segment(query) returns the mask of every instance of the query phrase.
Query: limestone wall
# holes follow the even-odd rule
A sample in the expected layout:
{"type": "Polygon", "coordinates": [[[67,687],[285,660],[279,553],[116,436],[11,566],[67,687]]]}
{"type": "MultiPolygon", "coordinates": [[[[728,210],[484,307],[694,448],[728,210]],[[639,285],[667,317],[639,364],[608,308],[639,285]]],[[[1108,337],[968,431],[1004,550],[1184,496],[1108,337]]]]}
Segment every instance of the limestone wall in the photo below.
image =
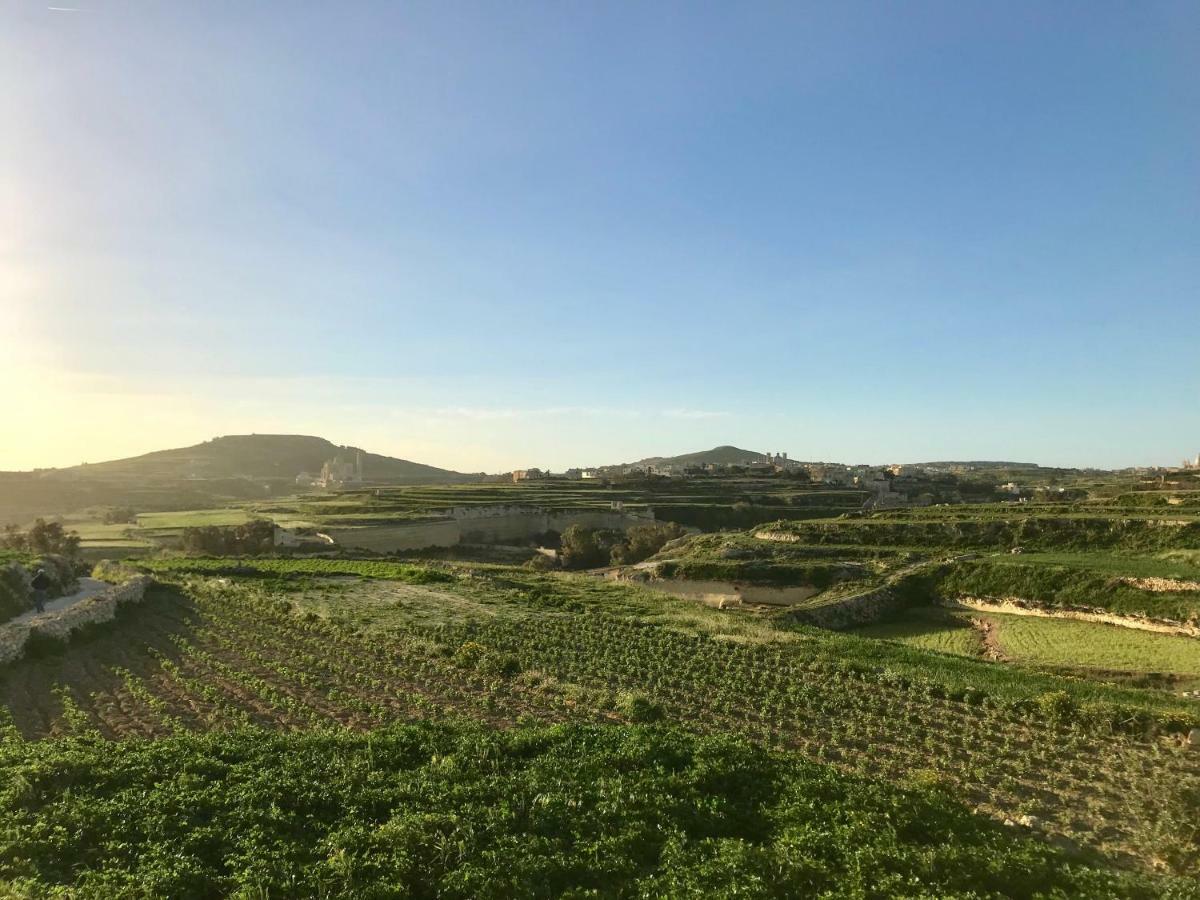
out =
{"type": "Polygon", "coordinates": [[[523,543],[538,535],[542,534],[549,529],[549,517],[545,511],[538,509],[525,509],[484,517],[475,517],[459,521],[462,543],[502,544],[523,543]]]}
{"type": "Polygon", "coordinates": [[[82,600],[65,609],[42,614],[27,621],[0,626],[0,665],[20,659],[31,636],[39,635],[66,642],[73,632],[87,625],[111,621],[115,617],[118,607],[124,604],[142,602],[147,587],[153,582],[148,576],[139,576],[125,583],[111,588],[96,596],[82,600]]]}

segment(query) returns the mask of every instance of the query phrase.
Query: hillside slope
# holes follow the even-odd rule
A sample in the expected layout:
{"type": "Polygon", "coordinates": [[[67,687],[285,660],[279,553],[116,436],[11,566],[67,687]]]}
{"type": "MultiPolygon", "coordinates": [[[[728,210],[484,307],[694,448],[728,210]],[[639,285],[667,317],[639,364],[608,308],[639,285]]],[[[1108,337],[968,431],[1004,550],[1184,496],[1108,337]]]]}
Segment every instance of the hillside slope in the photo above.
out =
{"type": "Polygon", "coordinates": [[[364,479],[386,481],[452,481],[466,477],[459,473],[410,461],[367,452],[355,447],[339,446],[319,436],[254,434],[224,436],[194,446],[152,452],[141,456],[75,467],[62,471],[81,476],[136,476],[150,478],[294,478],[303,472],[317,474],[325,462],[337,458],[352,463],[361,452],[364,479]]]}
{"type": "Polygon", "coordinates": [[[668,457],[651,457],[640,460],[632,464],[640,466],[680,466],[712,464],[717,465],[734,465],[748,462],[760,462],[766,459],[765,453],[742,449],[731,445],[722,445],[712,449],[668,457]]]}
{"type": "Polygon", "coordinates": [[[29,522],[33,517],[59,515],[93,506],[128,505],[142,511],[202,508],[234,501],[260,499],[294,492],[298,474],[318,475],[326,461],[337,459],[353,464],[361,451],[364,480],[369,483],[425,484],[473,481],[478,477],[405,460],[338,446],[320,437],[297,435],[235,435],[222,437],[194,446],[158,451],[135,457],[61,469],[29,472],[0,472],[0,524],[29,522]]]}

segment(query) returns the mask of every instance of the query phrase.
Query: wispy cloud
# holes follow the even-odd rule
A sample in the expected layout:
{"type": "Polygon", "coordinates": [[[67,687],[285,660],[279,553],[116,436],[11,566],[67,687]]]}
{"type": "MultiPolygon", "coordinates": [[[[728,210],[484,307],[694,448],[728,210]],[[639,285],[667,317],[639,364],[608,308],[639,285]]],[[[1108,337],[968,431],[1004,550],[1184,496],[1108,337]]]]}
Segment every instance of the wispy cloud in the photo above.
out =
{"type": "Polygon", "coordinates": [[[433,416],[460,418],[487,421],[493,420],[538,419],[565,417],[590,418],[630,418],[637,419],[662,417],[686,420],[701,420],[727,417],[729,412],[686,408],[654,409],[642,409],[622,407],[566,406],[526,408],[502,408],[457,406],[440,408],[428,411],[433,416]]]}
{"type": "Polygon", "coordinates": [[[578,406],[533,407],[529,408],[504,408],[456,406],[439,408],[428,411],[434,416],[477,420],[526,419],[537,419],[563,417],[635,417],[645,414],[637,410],[602,407],[578,406]]]}
{"type": "Polygon", "coordinates": [[[88,10],[81,8],[67,7],[49,6],[46,8],[51,11],[70,12],[83,12],[88,10]]]}
{"type": "Polygon", "coordinates": [[[681,408],[675,408],[662,411],[662,415],[671,418],[693,420],[700,420],[727,417],[730,413],[723,411],[714,411],[697,409],[681,408]]]}

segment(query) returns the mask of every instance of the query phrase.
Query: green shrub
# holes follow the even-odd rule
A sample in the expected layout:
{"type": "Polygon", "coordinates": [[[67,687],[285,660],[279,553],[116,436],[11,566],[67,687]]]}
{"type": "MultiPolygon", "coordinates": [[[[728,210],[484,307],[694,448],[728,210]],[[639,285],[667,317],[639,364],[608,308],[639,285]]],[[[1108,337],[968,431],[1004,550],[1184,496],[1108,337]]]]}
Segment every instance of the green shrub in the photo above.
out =
{"type": "Polygon", "coordinates": [[[634,526],[627,530],[623,539],[611,552],[611,562],[615,565],[629,565],[643,561],[658,552],[670,541],[684,536],[686,532],[682,526],[671,522],[657,522],[634,526]]]}
{"type": "Polygon", "coordinates": [[[15,562],[0,566],[0,623],[5,622],[27,611],[32,608],[31,595],[29,584],[29,577],[24,567],[15,562]]]}
{"type": "Polygon", "coordinates": [[[484,674],[505,677],[511,677],[520,673],[521,669],[520,663],[514,655],[492,653],[488,652],[479,662],[476,668],[484,674]]]}
{"type": "Polygon", "coordinates": [[[140,574],[139,570],[126,562],[109,560],[102,560],[93,567],[92,574],[93,578],[115,584],[120,584],[130,580],[140,574]]]}
{"type": "Polygon", "coordinates": [[[1077,713],[1077,707],[1071,695],[1066,690],[1057,690],[1043,693],[1034,698],[1034,702],[1037,708],[1048,718],[1055,721],[1065,721],[1070,719],[1077,713]]]}
{"type": "Polygon", "coordinates": [[[636,723],[647,723],[659,721],[664,717],[664,712],[661,706],[655,703],[643,695],[635,692],[623,692],[617,698],[615,706],[616,711],[630,721],[636,723]]]}

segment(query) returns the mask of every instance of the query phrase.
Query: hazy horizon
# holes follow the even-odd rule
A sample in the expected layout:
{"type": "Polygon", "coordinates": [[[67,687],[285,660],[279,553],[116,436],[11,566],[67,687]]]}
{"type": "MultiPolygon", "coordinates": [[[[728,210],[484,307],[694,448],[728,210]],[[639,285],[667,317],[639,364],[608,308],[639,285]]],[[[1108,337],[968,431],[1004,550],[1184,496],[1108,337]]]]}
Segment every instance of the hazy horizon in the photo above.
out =
{"type": "MultiPolygon", "coordinates": [[[[744,443],[725,441],[711,446],[674,449],[662,452],[646,453],[625,458],[600,460],[579,460],[555,466],[537,466],[545,471],[560,472],[570,468],[627,464],[654,457],[668,458],[730,446],[754,453],[786,453],[791,459],[802,462],[879,466],[943,462],[1000,462],[1033,463],[1046,468],[1103,469],[1097,466],[1044,463],[1038,460],[1012,457],[984,456],[971,457],[931,456],[919,458],[822,458],[800,455],[772,445],[766,448],[750,447],[744,443]]],[[[370,446],[361,446],[352,441],[342,441],[327,435],[294,433],[252,432],[245,434],[215,435],[209,438],[177,446],[152,448],[145,451],[132,453],[125,457],[83,460],[66,466],[39,466],[33,468],[42,469],[66,468],[82,464],[89,465],[126,458],[136,458],[156,451],[182,449],[227,437],[264,436],[321,437],[340,447],[354,447],[373,454],[395,457],[396,454],[370,446]]],[[[522,464],[493,469],[444,466],[438,460],[411,459],[407,461],[451,469],[462,474],[503,474],[514,469],[535,467],[536,463],[527,460],[522,464]]]]}
{"type": "Polygon", "coordinates": [[[302,433],[463,472],[615,463],[727,444],[847,463],[1001,458],[1065,466],[1172,465],[1200,450],[1200,196],[1199,5],[1186,3],[967,6],[951,3],[722,6],[366,3],[345,7],[86,3],[77,10],[21,2],[0,10],[0,113],[6,129],[0,152],[0,371],[10,398],[0,470],[69,466],[195,444],[226,433],[302,433]]]}

